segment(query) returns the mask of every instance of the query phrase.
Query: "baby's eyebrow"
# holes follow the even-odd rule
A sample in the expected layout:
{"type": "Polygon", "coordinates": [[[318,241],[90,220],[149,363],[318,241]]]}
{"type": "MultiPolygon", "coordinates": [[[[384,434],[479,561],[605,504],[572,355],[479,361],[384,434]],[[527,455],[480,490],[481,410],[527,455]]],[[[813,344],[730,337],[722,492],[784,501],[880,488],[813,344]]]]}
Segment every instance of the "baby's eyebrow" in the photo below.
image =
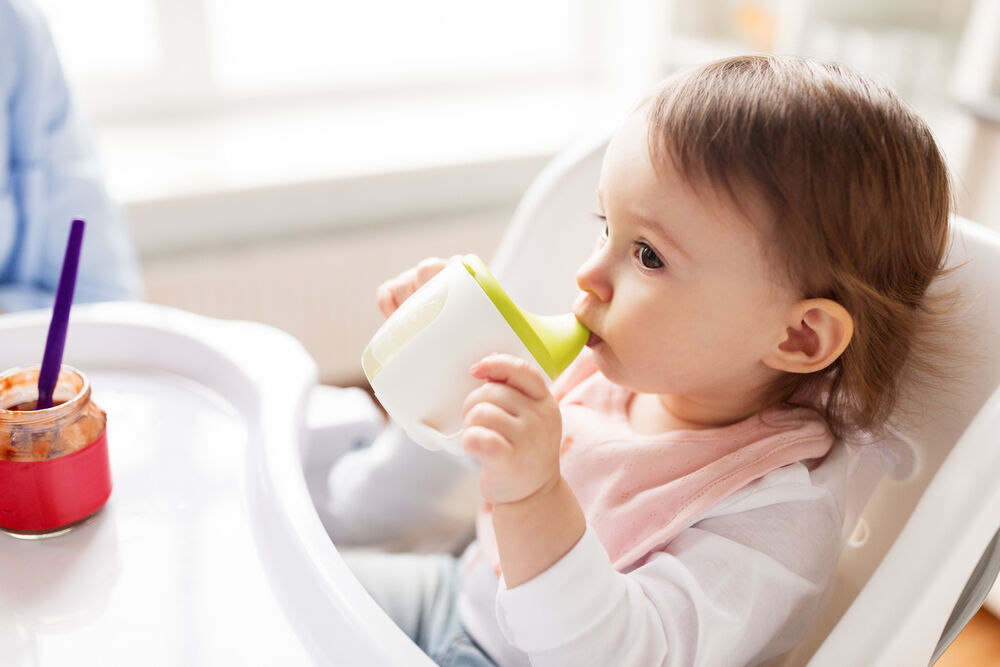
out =
{"type": "MultiPolygon", "coordinates": [[[[638,220],[641,225],[651,230],[670,245],[680,254],[689,261],[693,261],[692,257],[660,221],[640,211],[630,207],[628,213],[638,220]]],[[[604,211],[602,192],[600,188],[596,188],[596,192],[597,202],[600,209],[604,211]]]]}

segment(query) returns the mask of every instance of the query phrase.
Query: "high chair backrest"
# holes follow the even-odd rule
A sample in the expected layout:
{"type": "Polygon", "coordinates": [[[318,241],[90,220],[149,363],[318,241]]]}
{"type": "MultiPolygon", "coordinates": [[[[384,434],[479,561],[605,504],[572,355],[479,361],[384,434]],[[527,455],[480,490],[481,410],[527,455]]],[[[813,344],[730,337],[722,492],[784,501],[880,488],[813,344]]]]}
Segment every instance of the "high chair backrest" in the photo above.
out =
{"type": "Polygon", "coordinates": [[[489,265],[499,281],[521,307],[538,314],[567,313],[577,292],[574,276],[577,268],[593,249],[599,228],[596,213],[596,189],[604,152],[608,142],[607,133],[599,133],[593,137],[585,139],[556,156],[534,180],[522,198],[489,265]]]}
{"type": "Polygon", "coordinates": [[[862,528],[869,537],[856,547],[847,546],[839,564],[833,597],[811,636],[787,664],[801,664],[811,654],[810,665],[928,665],[960,594],[1000,525],[1000,338],[1000,233],[955,216],[951,225],[951,248],[947,264],[955,270],[941,285],[958,289],[960,298],[955,317],[953,378],[930,387],[918,386],[903,387],[911,413],[900,433],[915,450],[915,471],[904,480],[883,480],[862,513],[862,528]]]}
{"type": "MultiPolygon", "coordinates": [[[[962,589],[1000,524],[1000,340],[1000,234],[957,217],[952,220],[949,266],[957,267],[942,284],[957,286],[960,293],[954,379],[920,389],[916,383],[903,389],[909,416],[898,434],[910,447],[914,468],[904,480],[882,480],[862,512],[854,537],[841,555],[830,599],[805,641],[779,663],[785,665],[927,665],[962,589]]],[[[554,159],[528,189],[491,263],[497,277],[518,303],[540,315],[567,311],[576,295],[575,271],[592,249],[599,229],[594,219],[596,190],[607,134],[580,143],[554,159]]]]}

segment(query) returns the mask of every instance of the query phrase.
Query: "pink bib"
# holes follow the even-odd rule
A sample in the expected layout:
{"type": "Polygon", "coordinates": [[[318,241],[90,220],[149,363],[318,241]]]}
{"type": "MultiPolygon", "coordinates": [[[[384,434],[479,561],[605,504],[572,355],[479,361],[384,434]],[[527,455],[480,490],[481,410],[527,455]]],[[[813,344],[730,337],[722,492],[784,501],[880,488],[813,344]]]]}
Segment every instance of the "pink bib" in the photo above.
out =
{"type": "MultiPolygon", "coordinates": [[[[681,430],[652,435],[637,434],[629,426],[627,408],[633,393],[609,382],[597,369],[588,350],[552,387],[563,416],[563,437],[560,456],[561,470],[616,569],[623,572],[637,567],[645,556],[666,544],[704,512],[744,486],[774,470],[796,462],[825,456],[834,440],[819,414],[807,408],[767,410],[730,426],[706,430],[681,430]]],[[[477,516],[477,537],[484,556],[498,569],[499,560],[489,507],[486,503],[477,516]]]]}

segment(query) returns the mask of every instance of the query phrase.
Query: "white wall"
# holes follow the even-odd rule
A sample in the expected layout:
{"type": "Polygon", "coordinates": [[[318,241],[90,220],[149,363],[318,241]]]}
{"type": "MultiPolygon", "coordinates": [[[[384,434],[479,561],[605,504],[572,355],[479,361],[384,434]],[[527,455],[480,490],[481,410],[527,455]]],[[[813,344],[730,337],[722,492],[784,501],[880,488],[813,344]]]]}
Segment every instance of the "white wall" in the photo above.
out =
{"type": "Polygon", "coordinates": [[[360,362],[362,349],[383,319],[374,302],[376,286],[428,256],[476,253],[488,261],[512,212],[512,206],[430,219],[414,219],[393,223],[375,224],[321,234],[270,240],[204,251],[188,251],[149,258],[143,261],[148,301],[177,307],[213,317],[259,321],[283,329],[299,339],[317,361],[323,382],[341,385],[364,383],[360,362]]]}

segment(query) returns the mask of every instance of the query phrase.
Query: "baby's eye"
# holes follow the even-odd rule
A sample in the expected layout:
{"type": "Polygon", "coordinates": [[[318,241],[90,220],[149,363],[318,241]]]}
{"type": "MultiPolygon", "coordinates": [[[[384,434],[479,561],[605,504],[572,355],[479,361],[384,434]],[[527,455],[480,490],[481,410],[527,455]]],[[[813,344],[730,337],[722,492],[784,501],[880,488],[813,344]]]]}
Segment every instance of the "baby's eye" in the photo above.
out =
{"type": "Polygon", "coordinates": [[[664,267],[664,263],[650,246],[641,242],[637,244],[636,256],[642,267],[649,269],[658,269],[664,267]]]}

